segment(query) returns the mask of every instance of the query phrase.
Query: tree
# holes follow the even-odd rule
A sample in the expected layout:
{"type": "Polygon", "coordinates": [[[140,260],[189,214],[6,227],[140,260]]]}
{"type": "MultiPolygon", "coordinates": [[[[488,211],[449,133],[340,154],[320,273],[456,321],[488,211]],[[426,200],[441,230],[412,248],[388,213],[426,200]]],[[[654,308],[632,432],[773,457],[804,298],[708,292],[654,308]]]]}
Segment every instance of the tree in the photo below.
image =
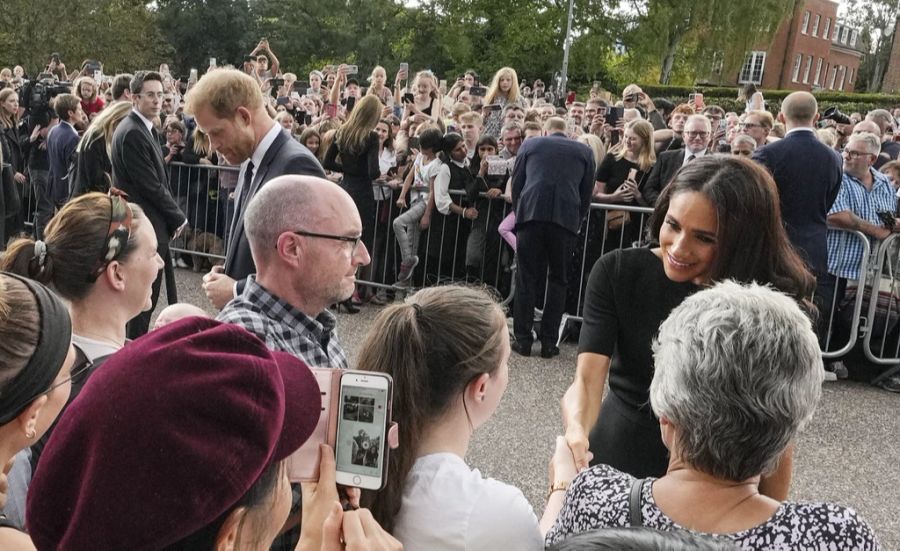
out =
{"type": "Polygon", "coordinates": [[[625,17],[623,23],[623,41],[636,72],[644,72],[648,66],[659,66],[659,83],[668,85],[677,73],[684,80],[693,80],[710,74],[715,65],[721,63],[724,70],[730,72],[740,67],[747,52],[754,44],[771,40],[780,25],[793,11],[796,1],[770,0],[758,0],[754,2],[737,2],[733,0],[633,0],[634,8],[633,13],[625,17]]]}
{"type": "Polygon", "coordinates": [[[164,55],[167,49],[157,30],[155,16],[144,0],[71,0],[56,3],[48,10],[45,3],[31,0],[5,0],[0,11],[0,65],[22,64],[28,73],[34,75],[44,68],[51,52],[59,52],[69,71],[80,68],[83,60],[90,58],[104,62],[104,72],[111,74],[118,70],[131,70],[148,64],[164,55]]]}
{"type": "Polygon", "coordinates": [[[895,23],[900,15],[900,0],[846,0],[844,12],[849,24],[860,29],[861,33],[867,39],[861,43],[868,46],[867,51],[869,53],[860,70],[869,76],[865,87],[867,91],[875,92],[880,90],[888,66],[893,40],[897,37],[893,37],[895,23]]]}
{"type": "Polygon", "coordinates": [[[251,13],[246,0],[158,0],[157,5],[158,23],[160,31],[172,50],[172,56],[169,60],[172,70],[179,74],[187,75],[190,68],[202,68],[207,66],[209,57],[216,57],[218,66],[230,63],[238,67],[253,47],[248,45],[252,39],[249,35],[251,23],[251,13]]]}

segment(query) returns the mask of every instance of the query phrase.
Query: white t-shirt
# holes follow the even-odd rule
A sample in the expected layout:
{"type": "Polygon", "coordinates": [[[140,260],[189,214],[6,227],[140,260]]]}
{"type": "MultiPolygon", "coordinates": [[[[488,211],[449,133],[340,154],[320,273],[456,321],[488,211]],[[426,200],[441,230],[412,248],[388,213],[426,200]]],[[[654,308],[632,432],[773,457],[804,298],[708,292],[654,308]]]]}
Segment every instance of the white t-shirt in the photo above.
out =
{"type": "Polygon", "coordinates": [[[425,163],[423,155],[419,153],[416,158],[413,165],[414,175],[414,179],[412,183],[409,204],[411,205],[419,199],[427,201],[429,196],[429,188],[431,181],[435,176],[443,163],[435,156],[429,163],[425,163]]]}
{"type": "Polygon", "coordinates": [[[393,535],[402,542],[406,551],[464,551],[510,549],[523,551],[543,550],[543,541],[537,519],[529,503],[519,489],[490,478],[484,479],[477,469],[471,469],[459,456],[449,453],[438,453],[419,458],[413,466],[405,483],[400,511],[397,516],[393,535]]]}

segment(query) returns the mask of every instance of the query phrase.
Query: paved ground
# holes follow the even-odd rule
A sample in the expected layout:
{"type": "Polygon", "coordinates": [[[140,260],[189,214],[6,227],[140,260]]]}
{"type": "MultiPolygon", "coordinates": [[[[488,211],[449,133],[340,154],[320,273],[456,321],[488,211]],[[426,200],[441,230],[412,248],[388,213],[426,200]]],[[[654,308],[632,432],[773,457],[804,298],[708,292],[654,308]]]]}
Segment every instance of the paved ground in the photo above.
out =
{"type": "MultiPolygon", "coordinates": [[[[900,396],[863,384],[844,381],[826,384],[817,415],[799,438],[791,500],[833,501],[855,508],[873,525],[885,550],[900,549],[900,431],[900,396]]],[[[513,356],[510,363],[510,383],[502,404],[490,422],[479,430],[471,446],[468,462],[485,474],[521,488],[538,513],[543,509],[547,480],[547,466],[555,436],[562,428],[558,403],[574,374],[576,347],[564,343],[560,356],[551,360],[513,356]]],[[[357,315],[339,314],[340,339],[349,352],[352,364],[363,336],[370,327],[377,309],[368,305],[357,315]]],[[[178,269],[179,294],[180,300],[210,308],[199,289],[200,275],[178,269]]]]}

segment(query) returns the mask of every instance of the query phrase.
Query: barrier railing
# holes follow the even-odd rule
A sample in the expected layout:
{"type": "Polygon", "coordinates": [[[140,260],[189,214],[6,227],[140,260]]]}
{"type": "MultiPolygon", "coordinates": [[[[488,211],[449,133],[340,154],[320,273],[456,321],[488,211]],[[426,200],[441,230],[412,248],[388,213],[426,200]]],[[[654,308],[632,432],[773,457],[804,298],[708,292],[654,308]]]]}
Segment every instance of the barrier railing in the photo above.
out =
{"type": "MultiPolygon", "coordinates": [[[[416,248],[420,261],[406,287],[396,285],[401,256],[394,231],[393,221],[407,209],[397,206],[398,189],[377,182],[373,185],[374,219],[367,221],[371,226],[371,263],[359,273],[358,283],[380,293],[405,293],[416,288],[456,281],[477,282],[495,288],[506,304],[512,299],[515,287],[515,249],[514,222],[510,223],[510,206],[505,197],[490,198],[482,192],[474,202],[479,215],[472,221],[456,214],[442,215],[434,208],[429,227],[421,232],[416,248]]],[[[857,231],[842,231],[840,248],[851,246],[854,240],[860,240],[863,251],[857,293],[852,302],[838,300],[836,288],[827,316],[820,321],[821,344],[824,358],[837,358],[847,354],[862,337],[866,356],[874,363],[886,365],[900,362],[900,233],[881,242],[875,254],[870,251],[869,238],[857,231]],[[866,291],[887,300],[870,300],[866,309],[866,291]]],[[[188,218],[190,229],[171,244],[181,267],[191,263],[196,272],[224,259],[234,202],[231,196],[237,185],[239,167],[170,163],[171,192],[188,218]]],[[[582,225],[570,272],[571,276],[565,311],[559,331],[560,339],[582,319],[585,288],[590,271],[597,259],[611,250],[646,245],[651,208],[594,203],[582,225]]],[[[34,207],[33,194],[29,192],[23,199],[26,203],[26,224],[33,226],[34,207]]],[[[450,190],[451,199],[459,205],[467,195],[463,190],[450,190]]]]}
{"type": "Polygon", "coordinates": [[[844,257],[844,250],[852,246],[854,241],[859,241],[863,251],[858,269],[859,278],[855,285],[858,290],[851,304],[843,300],[844,296],[839,296],[840,279],[833,275],[833,281],[831,297],[825,297],[825,304],[818,307],[829,306],[826,318],[824,312],[820,311],[817,325],[823,357],[828,359],[839,358],[850,352],[856,344],[860,335],[862,309],[864,304],[866,283],[872,259],[869,238],[860,231],[854,231],[837,228],[829,228],[829,231],[837,232],[837,249],[829,252],[829,256],[844,257]],[[843,315],[849,311],[850,315],[843,315]]]}

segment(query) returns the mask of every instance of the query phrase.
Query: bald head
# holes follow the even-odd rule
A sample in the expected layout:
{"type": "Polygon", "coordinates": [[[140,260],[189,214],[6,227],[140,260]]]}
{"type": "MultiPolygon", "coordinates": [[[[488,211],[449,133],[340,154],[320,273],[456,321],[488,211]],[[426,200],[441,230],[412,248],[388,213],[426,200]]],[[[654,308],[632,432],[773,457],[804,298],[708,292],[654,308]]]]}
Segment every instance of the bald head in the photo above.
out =
{"type": "Polygon", "coordinates": [[[356,207],[349,195],[337,185],[325,179],[310,176],[284,175],[273,179],[265,184],[255,195],[250,202],[246,211],[244,223],[253,258],[258,267],[265,262],[270,254],[276,252],[275,246],[279,236],[285,232],[300,230],[316,232],[318,227],[325,221],[332,218],[348,217],[348,213],[356,212],[356,207]]]}
{"type": "Polygon", "coordinates": [[[813,95],[807,92],[793,92],[787,96],[783,102],[781,108],[781,113],[786,123],[792,126],[812,126],[815,122],[818,111],[817,101],[813,95]]]}
{"type": "Polygon", "coordinates": [[[867,133],[875,134],[878,138],[882,138],[882,131],[880,126],[873,121],[869,120],[865,120],[860,122],[855,125],[852,133],[854,134],[867,133]]]}

